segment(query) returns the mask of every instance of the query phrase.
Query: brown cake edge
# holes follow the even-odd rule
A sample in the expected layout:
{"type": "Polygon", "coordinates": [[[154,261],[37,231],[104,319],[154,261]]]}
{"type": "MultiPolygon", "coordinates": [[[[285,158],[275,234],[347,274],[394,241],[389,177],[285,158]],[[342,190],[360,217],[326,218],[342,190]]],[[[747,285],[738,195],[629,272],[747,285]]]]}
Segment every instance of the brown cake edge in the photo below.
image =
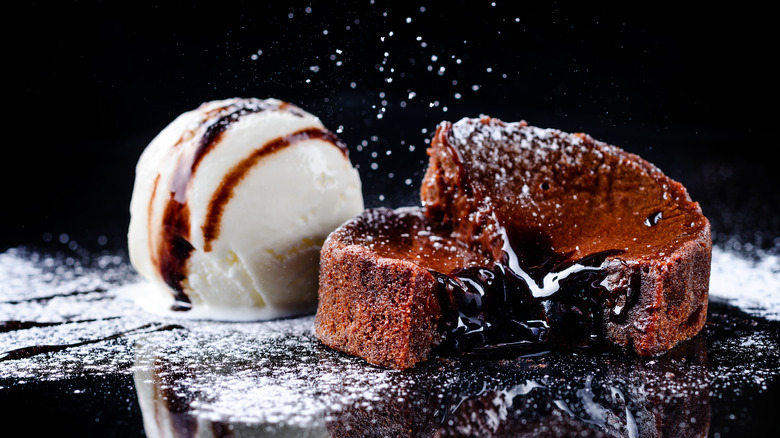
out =
{"type": "Polygon", "coordinates": [[[614,259],[613,264],[607,268],[612,274],[609,289],[624,290],[630,286],[633,278],[637,278],[639,285],[639,300],[628,312],[625,322],[617,324],[607,316],[606,334],[608,339],[615,344],[643,356],[652,356],[666,352],[680,343],[697,335],[706,324],[712,247],[709,223],[697,238],[687,241],[676,251],[664,259],[637,262],[614,259]]]}
{"type": "MultiPolygon", "coordinates": [[[[441,323],[442,315],[436,280],[428,270],[405,260],[380,257],[365,246],[344,243],[337,229],[326,242],[321,254],[319,305],[315,321],[315,334],[326,346],[360,357],[373,364],[399,369],[409,368],[426,359],[442,339],[441,323]]],[[[613,257],[609,259],[609,289],[616,293],[626,293],[631,287],[638,296],[636,303],[626,307],[626,315],[618,321],[610,315],[612,308],[605,308],[606,338],[615,345],[643,356],[657,355],[698,334],[706,323],[712,244],[709,222],[702,216],[705,226],[670,253],[662,257],[647,259],[613,257]]],[[[454,157],[448,154],[432,155],[421,192],[424,204],[432,220],[449,222],[455,219],[446,215],[451,211],[470,211],[469,197],[464,194],[454,157]]],[[[700,207],[690,197],[683,186],[665,175],[652,164],[633,154],[620,150],[623,157],[635,161],[644,171],[659,177],[673,189],[680,190],[685,200],[701,215],[700,207]]],[[[462,235],[481,235],[480,244],[486,248],[496,248],[497,233],[484,232],[486,224],[478,220],[461,230],[462,235]]],[[[441,136],[448,125],[443,124],[436,135],[441,136]]],[[[582,134],[584,141],[602,144],[582,134]]]]}
{"type": "MultiPolygon", "coordinates": [[[[627,310],[627,319],[617,324],[610,315],[611,309],[604,308],[604,319],[606,323],[606,338],[615,345],[643,356],[657,355],[698,334],[706,323],[712,247],[710,224],[702,214],[699,204],[692,201],[684,186],[666,175],[654,165],[639,156],[596,140],[585,134],[573,134],[590,146],[602,149],[606,153],[615,154],[634,163],[660,183],[667,184],[670,192],[679,192],[682,202],[704,220],[704,228],[684,242],[670,254],[651,259],[627,258],[619,255],[607,259],[611,262],[608,268],[610,283],[607,288],[615,293],[625,293],[630,287],[639,288],[638,301],[627,310]]],[[[459,158],[449,145],[448,135],[453,126],[452,122],[443,122],[438,128],[428,154],[430,159],[421,190],[421,195],[427,214],[436,220],[446,222],[456,222],[461,234],[483,248],[500,249],[500,236],[483,221],[458,221],[462,217],[470,217],[479,208],[464,186],[466,182],[459,170],[459,158]]],[[[484,116],[479,122],[488,124],[491,119],[484,116]]],[[[472,216],[485,220],[485,214],[472,216]]]]}
{"type": "Polygon", "coordinates": [[[321,260],[319,302],[315,320],[315,336],[326,345],[334,349],[358,356],[373,364],[398,369],[407,369],[428,358],[432,349],[442,341],[442,334],[439,328],[442,313],[438,297],[436,279],[427,270],[407,261],[380,257],[364,246],[344,243],[332,235],[323,246],[321,260]]]}

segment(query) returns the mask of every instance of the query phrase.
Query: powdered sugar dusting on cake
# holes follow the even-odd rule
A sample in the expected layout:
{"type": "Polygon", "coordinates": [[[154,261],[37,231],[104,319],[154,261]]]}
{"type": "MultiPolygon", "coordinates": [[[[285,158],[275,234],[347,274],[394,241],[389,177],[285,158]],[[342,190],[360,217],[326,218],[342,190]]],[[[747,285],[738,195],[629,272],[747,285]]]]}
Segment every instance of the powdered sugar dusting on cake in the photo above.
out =
{"type": "Polygon", "coordinates": [[[586,153],[591,153],[599,157],[603,156],[602,148],[607,151],[611,151],[611,146],[593,141],[594,147],[584,147],[583,142],[584,135],[566,133],[556,129],[530,126],[524,121],[516,122],[505,122],[483,116],[478,119],[464,118],[452,124],[450,132],[450,140],[462,153],[478,158],[473,164],[489,172],[506,172],[506,167],[512,167],[512,160],[505,160],[504,156],[521,156],[523,160],[532,160],[531,166],[536,162],[546,162],[551,151],[557,152],[572,166],[576,165],[576,158],[586,153]],[[518,149],[532,152],[532,154],[524,153],[519,154],[518,149]]]}

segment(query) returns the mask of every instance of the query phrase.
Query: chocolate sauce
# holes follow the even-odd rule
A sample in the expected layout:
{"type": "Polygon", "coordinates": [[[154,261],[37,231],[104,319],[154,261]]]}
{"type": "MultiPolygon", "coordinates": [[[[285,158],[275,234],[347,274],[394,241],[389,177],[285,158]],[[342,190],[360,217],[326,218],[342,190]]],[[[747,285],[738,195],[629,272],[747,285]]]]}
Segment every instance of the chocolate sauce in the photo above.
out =
{"type": "Polygon", "coordinates": [[[189,209],[186,203],[177,202],[173,192],[163,217],[163,237],[160,243],[157,263],[162,279],[174,292],[174,304],[171,310],[189,310],[191,306],[191,301],[183,289],[182,283],[186,276],[186,263],[194,248],[189,241],[190,222],[189,217],[189,209]]]}
{"type": "Polygon", "coordinates": [[[106,292],[106,289],[102,288],[96,288],[96,289],[80,291],[74,291],[66,293],[49,295],[45,296],[29,298],[19,300],[7,301],[1,301],[0,304],[19,304],[27,302],[40,302],[49,301],[56,298],[62,298],[95,293],[106,292]]]}
{"type": "MultiPolygon", "coordinates": [[[[306,116],[302,110],[286,102],[274,103],[262,100],[252,99],[238,101],[226,107],[215,110],[198,141],[197,147],[185,151],[178,163],[172,179],[170,194],[163,216],[162,236],[156,252],[157,258],[156,262],[163,281],[174,291],[174,303],[171,310],[180,311],[190,310],[192,306],[190,299],[181,284],[187,276],[186,263],[194,249],[190,242],[190,212],[187,203],[186,191],[190,181],[204,157],[216,147],[225,131],[245,115],[270,110],[283,110],[299,117],[306,116]]],[[[219,235],[221,215],[237,184],[241,181],[248,171],[260,158],[297,142],[312,138],[322,138],[337,146],[346,154],[346,146],[335,135],[324,129],[314,128],[301,131],[279,138],[259,147],[255,152],[236,165],[223,179],[218,189],[212,197],[203,227],[204,237],[204,251],[210,251],[212,241],[219,235]]]]}
{"type": "MultiPolygon", "coordinates": [[[[209,121],[195,148],[185,151],[178,163],[172,179],[170,190],[170,198],[166,205],[163,215],[162,239],[157,250],[157,263],[162,279],[174,292],[174,304],[171,310],[189,310],[192,303],[183,289],[182,282],[186,277],[186,262],[194,248],[190,243],[190,212],[186,200],[187,186],[202,160],[219,142],[220,137],[228,127],[245,115],[275,108],[263,100],[241,100],[229,106],[217,109],[215,114],[209,121]]],[[[149,227],[150,232],[155,227],[149,227]]],[[[155,193],[157,188],[155,182],[155,193]]]]}
{"type": "MultiPolygon", "coordinates": [[[[143,331],[157,325],[156,323],[149,323],[129,330],[105,337],[68,344],[44,345],[24,347],[4,352],[0,356],[0,361],[25,359],[42,354],[62,351],[67,349],[101,342],[116,339],[129,334],[143,331]]],[[[182,326],[172,324],[159,327],[152,330],[148,330],[148,332],[157,331],[164,331],[178,329],[182,329],[182,326]]]]}
{"type": "Polygon", "coordinates": [[[647,217],[644,222],[644,225],[650,227],[657,225],[659,222],[663,217],[663,215],[661,211],[656,211],[647,217]]]}
{"type": "MultiPolygon", "coordinates": [[[[242,117],[248,114],[269,110],[283,110],[300,117],[304,116],[303,111],[293,105],[282,102],[277,104],[262,100],[248,99],[235,102],[228,106],[214,110],[196,147],[186,151],[181,157],[174,173],[170,189],[170,198],[167,203],[163,215],[162,237],[158,246],[156,263],[163,281],[174,291],[174,303],[171,310],[189,310],[193,306],[182,285],[182,281],[187,277],[186,267],[187,261],[194,248],[190,242],[190,212],[187,202],[187,186],[206,155],[214,149],[225,131],[242,117]]],[[[211,221],[213,215],[209,213],[205,227],[218,228],[220,223],[211,221]]],[[[210,243],[214,236],[206,232],[206,251],[210,251],[210,243]]],[[[227,199],[219,205],[220,209],[216,215],[217,221],[227,199]]],[[[345,149],[340,142],[333,142],[345,149]]],[[[228,189],[232,194],[232,186],[228,189]]],[[[221,186],[220,192],[225,189],[221,186]]]]}
{"type": "Polygon", "coordinates": [[[218,237],[220,232],[221,218],[228,201],[232,198],[234,190],[252,168],[263,158],[289,146],[311,139],[322,139],[337,146],[346,154],[346,147],[336,135],[324,129],[318,128],[308,128],[270,141],[236,164],[222,179],[218,188],[214,193],[209,203],[205,222],[203,226],[204,240],[204,251],[209,252],[213,241],[218,237]]]}
{"type": "Polygon", "coordinates": [[[604,340],[605,332],[604,309],[613,307],[614,296],[601,284],[607,273],[600,267],[607,257],[623,252],[619,250],[601,252],[574,259],[571,254],[560,254],[550,250],[549,237],[534,231],[509,229],[504,234],[506,241],[501,257],[490,267],[471,267],[458,270],[448,275],[436,274],[440,292],[451,319],[445,322],[447,329],[443,347],[458,353],[485,355],[525,354],[562,346],[579,347],[597,346],[604,340]]]}
{"type": "Polygon", "coordinates": [[[83,323],[107,320],[118,319],[119,316],[106,318],[96,319],[72,320],[66,321],[50,322],[28,321],[11,320],[0,322],[0,333],[22,330],[39,327],[48,327],[68,324],[83,323]]]}
{"type": "MultiPolygon", "coordinates": [[[[194,174],[203,157],[209,153],[219,142],[221,135],[234,123],[238,121],[242,117],[249,114],[270,110],[280,110],[284,109],[289,111],[292,106],[284,103],[278,105],[262,100],[240,100],[221,110],[219,116],[212,119],[210,124],[206,128],[195,149],[190,168],[191,173],[194,174]]],[[[300,117],[304,116],[300,112],[290,111],[294,114],[300,117]]]]}

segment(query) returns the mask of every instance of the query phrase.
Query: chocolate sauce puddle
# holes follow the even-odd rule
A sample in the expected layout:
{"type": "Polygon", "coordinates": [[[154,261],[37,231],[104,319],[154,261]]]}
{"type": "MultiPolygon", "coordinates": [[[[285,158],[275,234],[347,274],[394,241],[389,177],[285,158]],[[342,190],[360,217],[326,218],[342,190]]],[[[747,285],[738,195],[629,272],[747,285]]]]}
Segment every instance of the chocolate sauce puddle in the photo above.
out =
{"type": "Polygon", "coordinates": [[[470,267],[458,270],[448,275],[435,272],[443,305],[451,317],[446,323],[445,340],[440,348],[460,354],[483,356],[503,356],[528,354],[559,347],[584,348],[603,344],[606,331],[604,308],[612,308],[615,296],[601,284],[608,273],[601,267],[606,258],[624,252],[620,250],[603,251],[575,259],[571,258],[572,254],[559,254],[552,250],[546,235],[533,231],[507,228],[503,233],[505,242],[499,259],[490,267],[470,267]]]}
{"type": "Polygon", "coordinates": [[[150,323],[105,337],[68,344],[44,345],[24,347],[4,352],[0,356],[0,362],[10,360],[16,360],[29,358],[40,354],[57,352],[72,348],[98,343],[119,338],[123,336],[135,333],[148,333],[160,331],[167,331],[177,329],[183,329],[184,327],[173,324],[157,327],[151,330],[146,330],[158,324],[156,323],[150,323]]]}

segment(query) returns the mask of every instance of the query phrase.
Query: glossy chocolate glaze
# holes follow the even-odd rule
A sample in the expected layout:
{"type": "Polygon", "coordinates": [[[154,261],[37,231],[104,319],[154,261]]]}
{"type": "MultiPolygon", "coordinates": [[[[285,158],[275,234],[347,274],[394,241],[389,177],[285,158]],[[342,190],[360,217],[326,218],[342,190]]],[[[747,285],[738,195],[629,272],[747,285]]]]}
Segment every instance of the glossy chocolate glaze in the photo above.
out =
{"type": "MultiPolygon", "coordinates": [[[[192,304],[182,285],[187,276],[186,268],[187,262],[194,248],[190,242],[191,213],[187,203],[187,188],[204,157],[217,147],[223,134],[231,125],[247,115],[267,110],[286,111],[300,117],[306,116],[304,112],[293,105],[284,102],[274,103],[268,101],[253,99],[237,101],[225,107],[215,109],[208,114],[196,146],[182,155],[175,170],[170,189],[170,197],[164,209],[162,232],[157,248],[150,252],[156,255],[155,263],[163,280],[174,292],[174,303],[171,310],[185,311],[191,309],[192,304]]],[[[264,157],[293,144],[313,138],[320,138],[333,144],[346,154],[346,146],[333,134],[321,128],[310,128],[281,137],[259,146],[254,152],[233,167],[223,178],[217,190],[212,196],[203,228],[204,236],[204,251],[211,251],[211,243],[219,236],[221,216],[227,203],[231,198],[234,190],[250,169],[264,157]]],[[[173,147],[180,147],[187,137],[196,134],[189,132],[173,147]]],[[[155,182],[155,194],[159,190],[155,182]]],[[[156,228],[149,225],[150,232],[156,228]]]]}
{"type": "Polygon", "coordinates": [[[547,239],[542,236],[525,235],[534,238],[539,237],[539,241],[525,239],[513,242],[510,249],[492,267],[473,267],[458,270],[447,275],[436,274],[441,297],[450,297],[447,326],[448,332],[441,347],[455,352],[483,355],[515,355],[535,352],[560,347],[588,347],[603,344],[605,336],[604,308],[613,308],[615,300],[614,294],[601,284],[608,274],[601,266],[605,258],[621,251],[604,251],[574,260],[550,251],[539,250],[548,246],[539,244],[547,239]],[[537,296],[538,292],[550,293],[545,296],[537,296]],[[536,262],[528,263],[532,255],[536,262]]]}

